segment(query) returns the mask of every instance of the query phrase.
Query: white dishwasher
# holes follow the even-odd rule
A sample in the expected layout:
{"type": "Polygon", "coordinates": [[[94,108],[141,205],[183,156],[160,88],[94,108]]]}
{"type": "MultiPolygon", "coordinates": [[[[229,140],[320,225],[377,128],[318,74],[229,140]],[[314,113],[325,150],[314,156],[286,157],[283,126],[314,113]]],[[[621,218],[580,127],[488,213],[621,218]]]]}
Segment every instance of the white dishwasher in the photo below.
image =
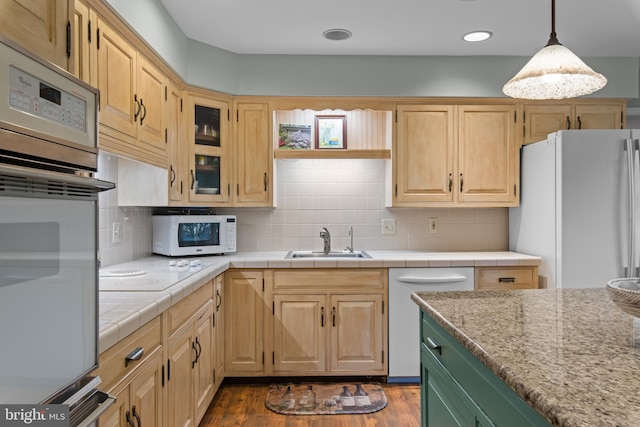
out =
{"type": "Polygon", "coordinates": [[[419,306],[409,298],[413,292],[474,290],[474,267],[426,267],[424,268],[389,268],[389,373],[388,382],[420,382],[419,306]]]}

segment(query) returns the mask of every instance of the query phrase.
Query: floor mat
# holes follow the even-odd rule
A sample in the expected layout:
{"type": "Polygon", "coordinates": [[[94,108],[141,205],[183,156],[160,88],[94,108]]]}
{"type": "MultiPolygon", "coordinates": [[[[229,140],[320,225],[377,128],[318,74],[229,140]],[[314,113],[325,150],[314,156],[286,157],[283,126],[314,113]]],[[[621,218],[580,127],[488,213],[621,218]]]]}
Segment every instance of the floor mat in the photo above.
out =
{"type": "Polygon", "coordinates": [[[265,402],[266,407],[275,412],[288,415],[337,414],[359,414],[376,412],[384,408],[387,404],[386,396],[380,383],[374,382],[353,383],[319,382],[311,382],[307,383],[283,383],[273,384],[269,386],[265,402]]]}

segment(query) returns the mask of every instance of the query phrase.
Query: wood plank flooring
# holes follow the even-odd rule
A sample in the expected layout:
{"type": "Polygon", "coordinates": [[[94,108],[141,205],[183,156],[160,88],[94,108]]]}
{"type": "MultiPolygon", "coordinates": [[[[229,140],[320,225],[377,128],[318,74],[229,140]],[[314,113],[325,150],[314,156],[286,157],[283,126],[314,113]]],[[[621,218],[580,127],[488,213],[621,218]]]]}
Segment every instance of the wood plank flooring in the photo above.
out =
{"type": "Polygon", "coordinates": [[[225,382],[220,388],[201,422],[199,427],[308,427],[370,427],[375,426],[386,427],[391,426],[414,427],[420,427],[420,384],[395,384],[382,383],[388,402],[386,407],[382,410],[371,414],[295,416],[278,414],[266,408],[264,402],[267,392],[268,384],[237,384],[225,382]]]}

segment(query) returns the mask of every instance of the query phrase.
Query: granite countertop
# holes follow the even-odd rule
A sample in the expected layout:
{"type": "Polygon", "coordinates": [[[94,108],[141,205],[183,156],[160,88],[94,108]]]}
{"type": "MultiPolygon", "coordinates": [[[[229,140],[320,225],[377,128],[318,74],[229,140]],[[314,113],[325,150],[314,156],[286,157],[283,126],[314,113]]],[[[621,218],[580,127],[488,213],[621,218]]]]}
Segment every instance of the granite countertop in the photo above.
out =
{"type": "Polygon", "coordinates": [[[530,405],[553,425],[562,426],[640,426],[640,320],[624,313],[613,304],[604,288],[594,289],[550,289],[513,291],[447,292],[413,293],[412,299],[530,405]]]}
{"type": "MultiPolygon", "coordinates": [[[[106,279],[100,278],[99,307],[99,352],[103,352],[218,275],[230,268],[379,268],[400,267],[496,266],[539,265],[541,258],[512,252],[428,252],[406,251],[366,251],[373,257],[369,259],[285,259],[287,251],[273,251],[269,252],[241,252],[229,255],[174,258],[159,256],[153,256],[121,264],[108,266],[100,270],[111,270],[144,269],[150,272],[166,270],[170,260],[191,259],[199,259],[204,266],[186,278],[176,278],[176,283],[170,283],[159,290],[105,288],[106,279]]],[[[128,279],[122,278],[123,283],[128,279]]]]}

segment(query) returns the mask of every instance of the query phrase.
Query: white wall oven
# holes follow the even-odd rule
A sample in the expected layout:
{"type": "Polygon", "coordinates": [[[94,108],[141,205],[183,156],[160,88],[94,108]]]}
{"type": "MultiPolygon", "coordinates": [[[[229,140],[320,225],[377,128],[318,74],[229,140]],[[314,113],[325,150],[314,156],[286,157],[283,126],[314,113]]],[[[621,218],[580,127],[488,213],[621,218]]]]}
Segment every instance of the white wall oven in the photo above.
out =
{"type": "Polygon", "coordinates": [[[97,166],[97,91],[62,70],[39,59],[6,40],[0,38],[0,343],[0,404],[24,405],[59,404],[68,408],[69,426],[90,425],[114,399],[97,389],[100,380],[87,375],[98,366],[98,241],[97,234],[98,192],[113,188],[114,184],[88,177],[97,166]]]}

